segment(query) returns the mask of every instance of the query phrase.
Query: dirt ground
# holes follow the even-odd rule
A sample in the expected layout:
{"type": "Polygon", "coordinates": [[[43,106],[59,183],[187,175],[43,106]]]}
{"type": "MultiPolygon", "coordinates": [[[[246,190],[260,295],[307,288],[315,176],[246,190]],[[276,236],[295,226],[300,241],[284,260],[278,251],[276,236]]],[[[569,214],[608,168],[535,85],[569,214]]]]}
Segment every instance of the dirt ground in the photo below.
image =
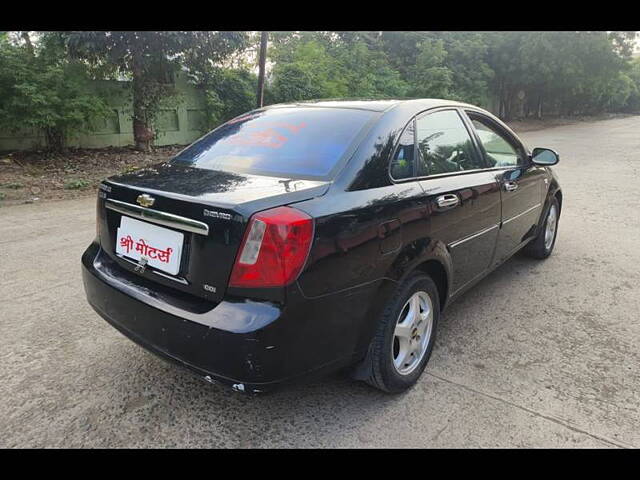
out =
{"type": "MultiPolygon", "coordinates": [[[[141,153],[127,147],[114,147],[99,149],[71,149],[63,154],[54,154],[41,151],[0,153],[0,207],[18,204],[77,198],[95,195],[98,183],[105,178],[112,175],[125,172],[169,159],[185,147],[175,146],[157,147],[151,153],[141,153]]],[[[537,120],[513,121],[508,124],[517,132],[529,132],[557,126],[619,118],[630,117],[625,114],[604,114],[599,116],[583,117],[562,117],[537,120]]]]}
{"type": "Polygon", "coordinates": [[[132,170],[169,159],[185,147],[183,146],[168,146],[166,147],[156,147],[153,152],[145,153],[136,151],[131,148],[115,147],[99,149],[71,149],[61,154],[54,154],[41,151],[4,153],[0,155],[0,205],[8,206],[13,204],[30,203],[48,200],[77,198],[95,194],[99,182],[108,176],[132,170]]]}

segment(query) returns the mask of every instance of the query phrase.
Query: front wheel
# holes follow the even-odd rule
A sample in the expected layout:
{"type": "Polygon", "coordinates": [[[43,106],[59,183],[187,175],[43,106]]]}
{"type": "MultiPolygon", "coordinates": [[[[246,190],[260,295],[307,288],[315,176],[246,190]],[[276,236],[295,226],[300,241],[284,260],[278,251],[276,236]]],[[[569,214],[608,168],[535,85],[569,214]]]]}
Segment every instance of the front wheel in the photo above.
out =
{"type": "Polygon", "coordinates": [[[375,336],[362,366],[368,374],[363,379],[371,385],[383,391],[394,393],[400,392],[415,384],[425,368],[433,348],[436,330],[440,314],[439,296],[436,286],[429,276],[422,274],[417,274],[410,277],[398,286],[382,313],[375,336]]]}
{"type": "Polygon", "coordinates": [[[535,238],[525,246],[522,252],[533,258],[542,259],[546,258],[552,253],[555,243],[557,235],[557,230],[560,212],[558,199],[554,197],[549,204],[542,227],[535,238]]]}

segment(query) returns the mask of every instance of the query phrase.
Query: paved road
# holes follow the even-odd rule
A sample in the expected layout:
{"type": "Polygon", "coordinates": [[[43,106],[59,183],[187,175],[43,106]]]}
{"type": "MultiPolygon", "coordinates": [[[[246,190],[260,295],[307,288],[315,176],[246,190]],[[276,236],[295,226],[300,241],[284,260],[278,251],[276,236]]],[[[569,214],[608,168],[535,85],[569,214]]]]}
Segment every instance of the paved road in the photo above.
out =
{"type": "Polygon", "coordinates": [[[94,199],[0,208],[0,447],[360,447],[640,447],[640,185],[640,116],[573,125],[522,134],[530,146],[555,147],[563,157],[557,168],[564,190],[565,205],[554,255],[542,264],[519,256],[506,263],[447,311],[428,370],[416,387],[401,396],[389,396],[337,375],[307,385],[294,387],[266,396],[251,398],[204,383],[139,348],[101,320],[86,304],[79,274],[79,257],[94,235],[94,199]]]}

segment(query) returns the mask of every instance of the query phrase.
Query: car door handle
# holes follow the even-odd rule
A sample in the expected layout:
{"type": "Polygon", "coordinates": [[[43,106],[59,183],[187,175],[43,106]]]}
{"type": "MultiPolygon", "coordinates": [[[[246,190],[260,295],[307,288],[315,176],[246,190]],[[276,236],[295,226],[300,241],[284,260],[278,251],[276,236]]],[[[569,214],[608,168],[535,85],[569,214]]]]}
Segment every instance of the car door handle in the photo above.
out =
{"type": "Polygon", "coordinates": [[[505,191],[514,191],[518,188],[518,184],[516,182],[512,181],[508,181],[503,183],[505,191]]]}
{"type": "Polygon", "coordinates": [[[436,202],[438,206],[442,208],[451,207],[458,205],[460,201],[458,196],[453,194],[446,194],[436,198],[436,202]]]}

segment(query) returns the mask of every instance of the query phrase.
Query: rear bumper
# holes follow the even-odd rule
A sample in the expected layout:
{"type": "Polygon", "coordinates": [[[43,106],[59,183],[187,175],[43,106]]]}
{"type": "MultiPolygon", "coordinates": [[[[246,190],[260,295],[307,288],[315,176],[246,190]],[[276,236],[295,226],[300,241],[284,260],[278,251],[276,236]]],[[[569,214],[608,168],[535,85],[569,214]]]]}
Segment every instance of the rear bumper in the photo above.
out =
{"type": "Polygon", "coordinates": [[[285,383],[345,366],[361,356],[358,346],[362,343],[363,302],[367,302],[370,296],[369,290],[349,294],[348,302],[341,301],[339,294],[316,299],[297,298],[287,307],[269,302],[258,302],[245,299],[225,300],[208,311],[197,313],[164,302],[161,294],[139,286],[109,267],[108,260],[95,242],[85,252],[82,258],[82,276],[87,299],[96,312],[127,337],[159,356],[187,368],[202,378],[212,383],[218,382],[248,393],[267,391],[285,383]]]}

